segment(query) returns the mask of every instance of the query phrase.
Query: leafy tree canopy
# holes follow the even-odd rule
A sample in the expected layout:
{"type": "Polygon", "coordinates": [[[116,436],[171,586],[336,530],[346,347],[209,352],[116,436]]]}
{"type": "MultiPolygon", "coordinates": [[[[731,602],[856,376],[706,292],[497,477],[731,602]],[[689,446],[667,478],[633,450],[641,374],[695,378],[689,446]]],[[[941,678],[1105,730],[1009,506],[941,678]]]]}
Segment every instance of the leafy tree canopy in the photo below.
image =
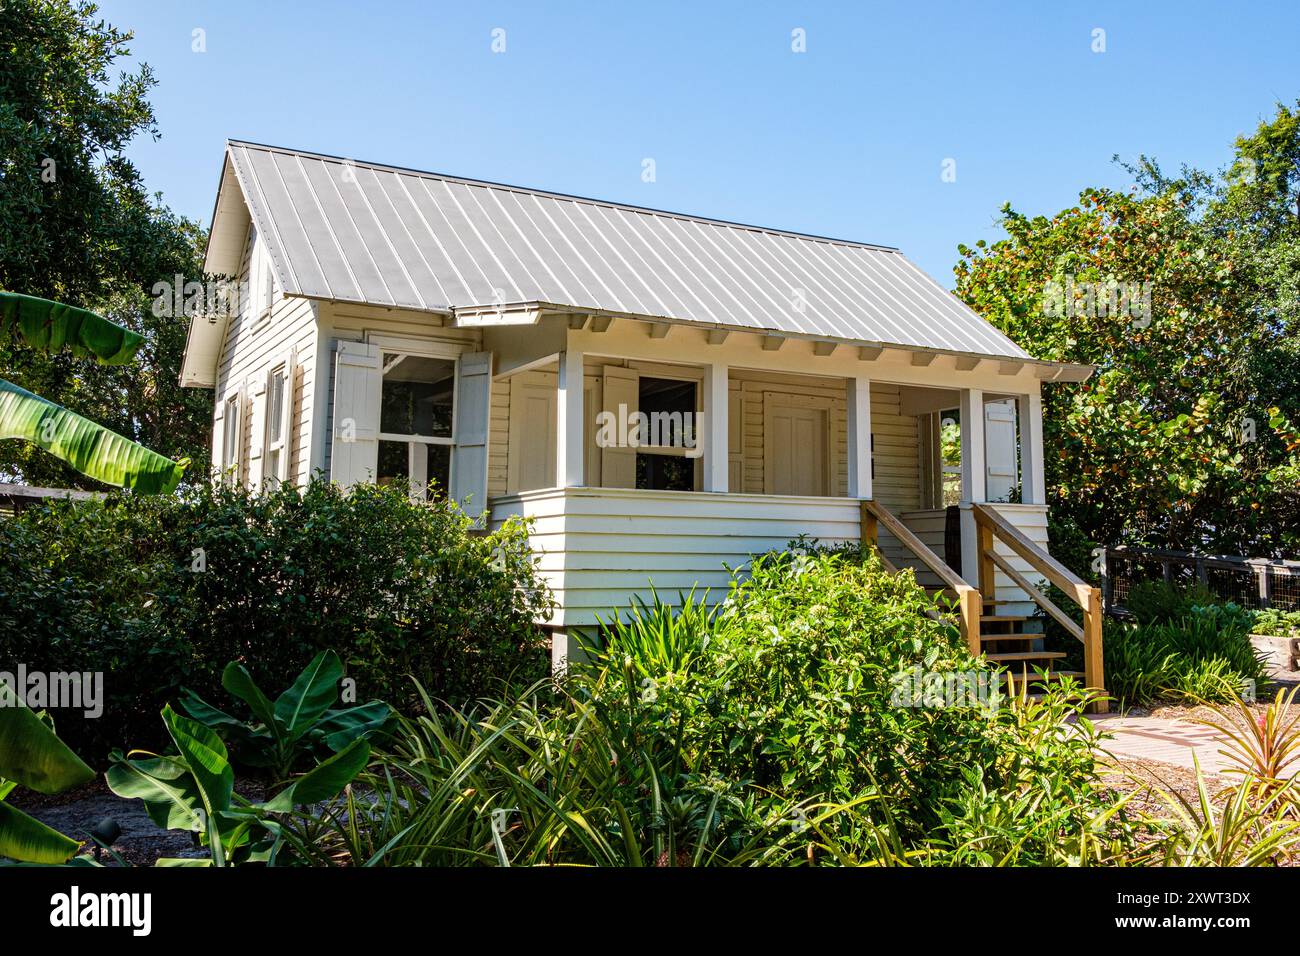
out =
{"type": "MultiPolygon", "coordinates": [[[[205,475],[210,423],[209,394],[179,388],[178,374],[187,331],[182,319],[153,316],[151,287],[178,274],[198,279],[203,236],[197,224],[174,215],[144,188],[138,171],[125,155],[125,148],[142,133],[157,139],[158,131],[146,94],[155,82],[147,64],[113,78],[114,62],[129,54],[130,35],[98,19],[95,5],[69,0],[6,0],[0,7],[0,288],[88,308],[145,337],[135,364],[105,365],[84,362],[68,351],[47,352],[13,336],[0,337],[0,374],[19,385],[162,454],[196,460],[188,475],[205,475]]],[[[34,484],[80,487],[101,487],[30,443],[0,442],[0,479],[18,479],[34,484]]]]}
{"type": "Polygon", "coordinates": [[[1260,554],[1300,551],[1300,442],[1293,424],[1300,415],[1300,109],[1282,106],[1252,134],[1238,137],[1231,166],[1214,174],[1188,168],[1171,178],[1148,156],[1127,168],[1135,180],[1131,190],[1085,189],[1077,204],[1050,217],[1029,217],[1005,205],[1000,219],[1008,238],[959,249],[962,259],[955,268],[958,295],[1038,358],[1095,364],[1098,372],[1085,384],[1049,386],[1045,391],[1044,426],[1049,494],[1060,528],[1075,528],[1091,541],[1260,554]]]}

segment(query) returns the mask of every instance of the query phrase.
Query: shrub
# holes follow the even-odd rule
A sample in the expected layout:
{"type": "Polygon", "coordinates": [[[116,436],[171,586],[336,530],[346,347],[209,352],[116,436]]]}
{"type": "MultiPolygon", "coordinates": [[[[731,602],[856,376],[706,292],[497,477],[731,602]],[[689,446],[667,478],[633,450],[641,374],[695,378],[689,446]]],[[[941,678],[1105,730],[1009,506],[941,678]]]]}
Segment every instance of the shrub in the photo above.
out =
{"type": "Polygon", "coordinates": [[[482,702],[477,710],[431,713],[403,723],[392,752],[382,755],[367,779],[376,798],[336,800],[321,822],[299,813],[284,830],[296,853],[317,863],[686,865],[835,863],[1074,862],[1105,857],[1127,834],[1113,825],[1114,802],[1098,784],[1091,724],[1064,735],[1061,722],[1085,703],[1074,688],[1056,688],[1044,701],[992,708],[911,705],[897,696],[896,674],[913,666],[938,674],[988,670],[969,655],[949,620],[931,618],[933,604],[909,576],[886,574],[876,560],[820,554],[759,557],[715,612],[690,597],[679,614],[660,602],[639,606],[606,629],[598,657],[574,662],[564,683],[517,698],[482,702]],[[1016,805],[1011,814],[988,813],[987,793],[1006,794],[1016,805]]]}
{"type": "Polygon", "coordinates": [[[1147,705],[1159,699],[1227,701],[1248,681],[1262,682],[1266,674],[1265,665],[1248,640],[1248,617],[1234,606],[1198,608],[1179,620],[1148,624],[1106,623],[1104,646],[1107,689],[1113,697],[1131,704],[1147,705]]]}
{"type": "Polygon", "coordinates": [[[1251,633],[1265,636],[1288,637],[1300,638],[1300,611],[1283,611],[1273,608],[1251,612],[1251,618],[1250,629],[1251,633]]]}
{"type": "Polygon", "coordinates": [[[1157,624],[1171,621],[1186,616],[1192,608],[1215,605],[1219,601],[1204,585],[1197,583],[1185,588],[1180,588],[1160,580],[1139,582],[1130,588],[1124,604],[1140,624],[1157,624]]]}
{"type": "Polygon", "coordinates": [[[59,714],[60,731],[82,751],[99,756],[125,739],[149,741],[158,735],[151,717],[185,685],[210,700],[218,691],[223,663],[238,660],[262,686],[286,686],[317,653],[331,648],[341,657],[361,697],[380,697],[401,706],[419,704],[406,675],[417,675],[436,699],[459,703],[496,689],[511,676],[526,684],[546,672],[548,662],[535,620],[549,611],[549,596],[536,577],[523,526],[513,522],[490,534],[477,534],[454,504],[414,504],[399,487],[361,486],[349,492],[323,480],[257,495],[240,489],[202,486],[171,497],[111,496],[98,503],[53,503],[0,523],[0,631],[8,635],[0,665],[26,664],[29,670],[105,672],[105,717],[90,722],[77,713],[59,714]]]}

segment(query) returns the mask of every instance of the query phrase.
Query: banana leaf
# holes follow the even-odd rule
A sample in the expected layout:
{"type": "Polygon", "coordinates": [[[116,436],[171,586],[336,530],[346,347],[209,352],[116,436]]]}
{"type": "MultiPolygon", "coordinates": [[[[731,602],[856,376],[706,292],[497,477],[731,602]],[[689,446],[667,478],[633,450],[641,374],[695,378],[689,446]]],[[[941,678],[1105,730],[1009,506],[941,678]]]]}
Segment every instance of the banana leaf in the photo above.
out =
{"type": "Polygon", "coordinates": [[[64,835],[5,803],[0,802],[0,856],[31,863],[52,865],[66,863],[80,847],[81,843],[64,835]]]}
{"type": "Polygon", "coordinates": [[[175,461],[147,449],[71,411],[0,378],[0,439],[17,438],[33,442],[86,475],[108,484],[125,488],[141,493],[171,493],[179,481],[190,460],[175,461]]]}
{"type": "Polygon", "coordinates": [[[31,346],[51,351],[67,348],[77,357],[93,357],[103,364],[118,365],[130,363],[145,340],[142,336],[87,310],[41,298],[0,290],[0,331],[15,331],[31,346]]]}
{"type": "Polygon", "coordinates": [[[94,773],[39,717],[19,700],[7,682],[0,682],[0,777],[45,794],[56,794],[88,782],[94,778],[94,773]]]}

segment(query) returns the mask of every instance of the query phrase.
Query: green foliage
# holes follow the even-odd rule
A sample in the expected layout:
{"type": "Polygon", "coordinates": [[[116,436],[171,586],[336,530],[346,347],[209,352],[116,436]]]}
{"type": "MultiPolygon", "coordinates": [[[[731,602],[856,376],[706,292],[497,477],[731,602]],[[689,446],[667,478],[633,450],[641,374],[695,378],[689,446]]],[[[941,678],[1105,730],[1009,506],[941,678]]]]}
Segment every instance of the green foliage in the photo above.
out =
{"type": "Polygon", "coordinates": [[[1017,853],[988,846],[985,851],[1020,862],[1047,858],[1071,827],[1109,835],[1109,805],[1097,783],[1089,737],[1060,735],[1060,721],[1085,703],[1073,687],[1004,708],[920,706],[897,695],[898,671],[916,665],[942,674],[981,669],[915,582],[886,573],[872,557],[820,553],[762,556],[713,613],[692,597],[677,616],[661,602],[638,606],[606,628],[597,658],[572,664],[562,685],[541,684],[525,696],[485,702],[473,710],[431,713],[401,724],[392,747],[364,779],[375,800],[343,797],[319,815],[296,813],[283,824],[284,841],[302,862],[350,865],[752,865],[941,863],[974,852],[968,833],[978,823],[946,808],[972,805],[968,768],[980,767],[990,789],[1040,791],[1039,808],[1024,819],[1017,853]],[[950,832],[947,845],[932,844],[937,832],[950,832]]]}
{"type": "Polygon", "coordinates": [[[1247,681],[1262,682],[1267,672],[1263,661],[1249,641],[1249,617],[1234,605],[1223,607],[1199,607],[1182,616],[1151,623],[1130,624],[1107,621],[1103,642],[1107,683],[1110,694],[1124,703],[1146,705],[1161,699],[1192,701],[1226,701],[1239,694],[1247,681]]]}
{"type": "Polygon", "coordinates": [[[1266,636],[1291,637],[1300,638],[1300,611],[1283,611],[1275,608],[1253,611],[1250,629],[1251,633],[1266,636]]]}
{"type": "Polygon", "coordinates": [[[56,794],[90,782],[94,773],[72,750],[57,737],[49,723],[33,712],[20,700],[7,682],[0,682],[0,857],[41,864],[66,863],[80,847],[80,843],[56,831],[6,803],[5,798],[16,786],[21,785],[45,794],[56,794]]]}
{"type": "Polygon", "coordinates": [[[1198,583],[1185,587],[1179,587],[1160,580],[1137,582],[1130,589],[1123,604],[1141,624],[1153,624],[1164,623],[1187,616],[1195,607],[1207,607],[1216,605],[1219,601],[1205,585],[1198,583]]]}
{"type": "Polygon", "coordinates": [[[1097,365],[1095,376],[1080,385],[1055,385],[1045,391],[1044,426],[1049,494],[1057,520],[1069,519],[1091,541],[1261,554],[1300,549],[1300,473],[1294,422],[1300,415],[1300,351],[1297,347],[1296,265],[1300,263],[1300,223],[1294,214],[1300,140],[1296,113],[1280,106],[1274,119],[1237,143],[1238,166],[1249,160],[1250,178],[1230,170],[1217,177],[1191,171],[1170,181],[1146,158],[1133,170],[1139,184],[1132,193],[1087,188],[1077,204],[1051,217],[1029,217],[1003,207],[1004,241],[961,248],[963,258],[956,268],[957,292],[964,300],[1037,357],[1097,365]],[[1150,318],[1106,310],[1053,308],[1049,289],[1112,281],[1150,285],[1150,318]]]}
{"type": "Polygon", "coordinates": [[[259,686],[286,687],[322,650],[333,649],[357,682],[358,696],[418,707],[407,675],[415,675],[439,698],[456,705],[497,690],[510,677],[525,685],[547,672],[546,640],[534,621],[549,612],[550,598],[535,573],[523,526],[513,523],[492,534],[477,533],[454,504],[414,504],[401,488],[366,486],[349,492],[320,480],[299,491],[291,488],[255,495],[240,489],[202,486],[172,497],[113,496],[101,502],[51,504],[0,522],[0,631],[7,635],[2,660],[46,671],[105,671],[105,715],[93,721],[70,714],[60,730],[83,752],[100,756],[124,739],[157,745],[155,724],[146,717],[186,687],[210,701],[221,686],[220,661],[238,661],[259,686]]]}
{"type": "Polygon", "coordinates": [[[141,799],[151,819],[160,827],[198,833],[200,845],[209,849],[208,859],[158,859],[157,866],[231,866],[243,863],[272,863],[279,845],[277,821],[271,815],[291,812],[295,807],[333,799],[362,771],[369,759],[369,743],[360,738],[287,785],[275,798],[258,804],[242,797],[234,791],[234,774],[224,742],[212,729],[165,706],[161,713],[174,753],[162,755],[141,751],[114,754],[105,779],[113,792],[126,799],[141,799]]]}
{"type": "Polygon", "coordinates": [[[338,752],[359,738],[371,739],[389,726],[393,713],[387,704],[377,700],[350,707],[337,707],[338,685],[343,677],[343,666],[333,649],[320,652],[273,703],[261,690],[242,663],[230,662],[222,673],[222,687],[245,703],[254,715],[252,722],[239,720],[209,704],[188,688],[183,693],[179,704],[186,713],[236,744],[239,760],[250,766],[268,768],[276,782],[282,781],[314,751],[338,752]]]}
{"type": "MultiPolygon", "coordinates": [[[[177,380],[188,328],[181,318],[154,315],[150,307],[155,282],[201,278],[202,232],[196,223],[178,218],[151,196],[126,153],[141,134],[156,138],[158,132],[147,97],[155,79],[147,64],[118,74],[118,61],[129,54],[129,35],[102,21],[92,4],[65,0],[7,0],[0,8],[0,160],[4,185],[0,192],[0,287],[91,309],[146,340],[135,363],[124,365],[88,364],[67,353],[29,344],[18,337],[0,337],[0,365],[7,380],[170,458],[193,457],[196,465],[190,475],[206,476],[211,419],[210,396],[200,390],[181,388],[177,380]]],[[[0,442],[0,470],[32,484],[100,488],[98,483],[28,443],[0,442]]]]}

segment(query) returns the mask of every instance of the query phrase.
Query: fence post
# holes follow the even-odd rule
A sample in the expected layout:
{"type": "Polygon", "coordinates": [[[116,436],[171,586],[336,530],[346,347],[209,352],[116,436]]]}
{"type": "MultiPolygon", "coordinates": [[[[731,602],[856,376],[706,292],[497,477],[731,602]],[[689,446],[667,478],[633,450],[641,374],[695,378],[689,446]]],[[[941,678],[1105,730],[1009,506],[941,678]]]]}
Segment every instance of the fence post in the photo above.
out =
{"type": "Polygon", "coordinates": [[[1259,608],[1264,609],[1270,608],[1272,601],[1271,568],[1266,564],[1255,567],[1258,586],[1259,608]]]}
{"type": "Polygon", "coordinates": [[[1113,552],[1111,548],[1103,547],[1101,557],[1100,570],[1102,590],[1103,610],[1108,613],[1114,608],[1114,582],[1111,570],[1111,557],[1113,552]]]}

